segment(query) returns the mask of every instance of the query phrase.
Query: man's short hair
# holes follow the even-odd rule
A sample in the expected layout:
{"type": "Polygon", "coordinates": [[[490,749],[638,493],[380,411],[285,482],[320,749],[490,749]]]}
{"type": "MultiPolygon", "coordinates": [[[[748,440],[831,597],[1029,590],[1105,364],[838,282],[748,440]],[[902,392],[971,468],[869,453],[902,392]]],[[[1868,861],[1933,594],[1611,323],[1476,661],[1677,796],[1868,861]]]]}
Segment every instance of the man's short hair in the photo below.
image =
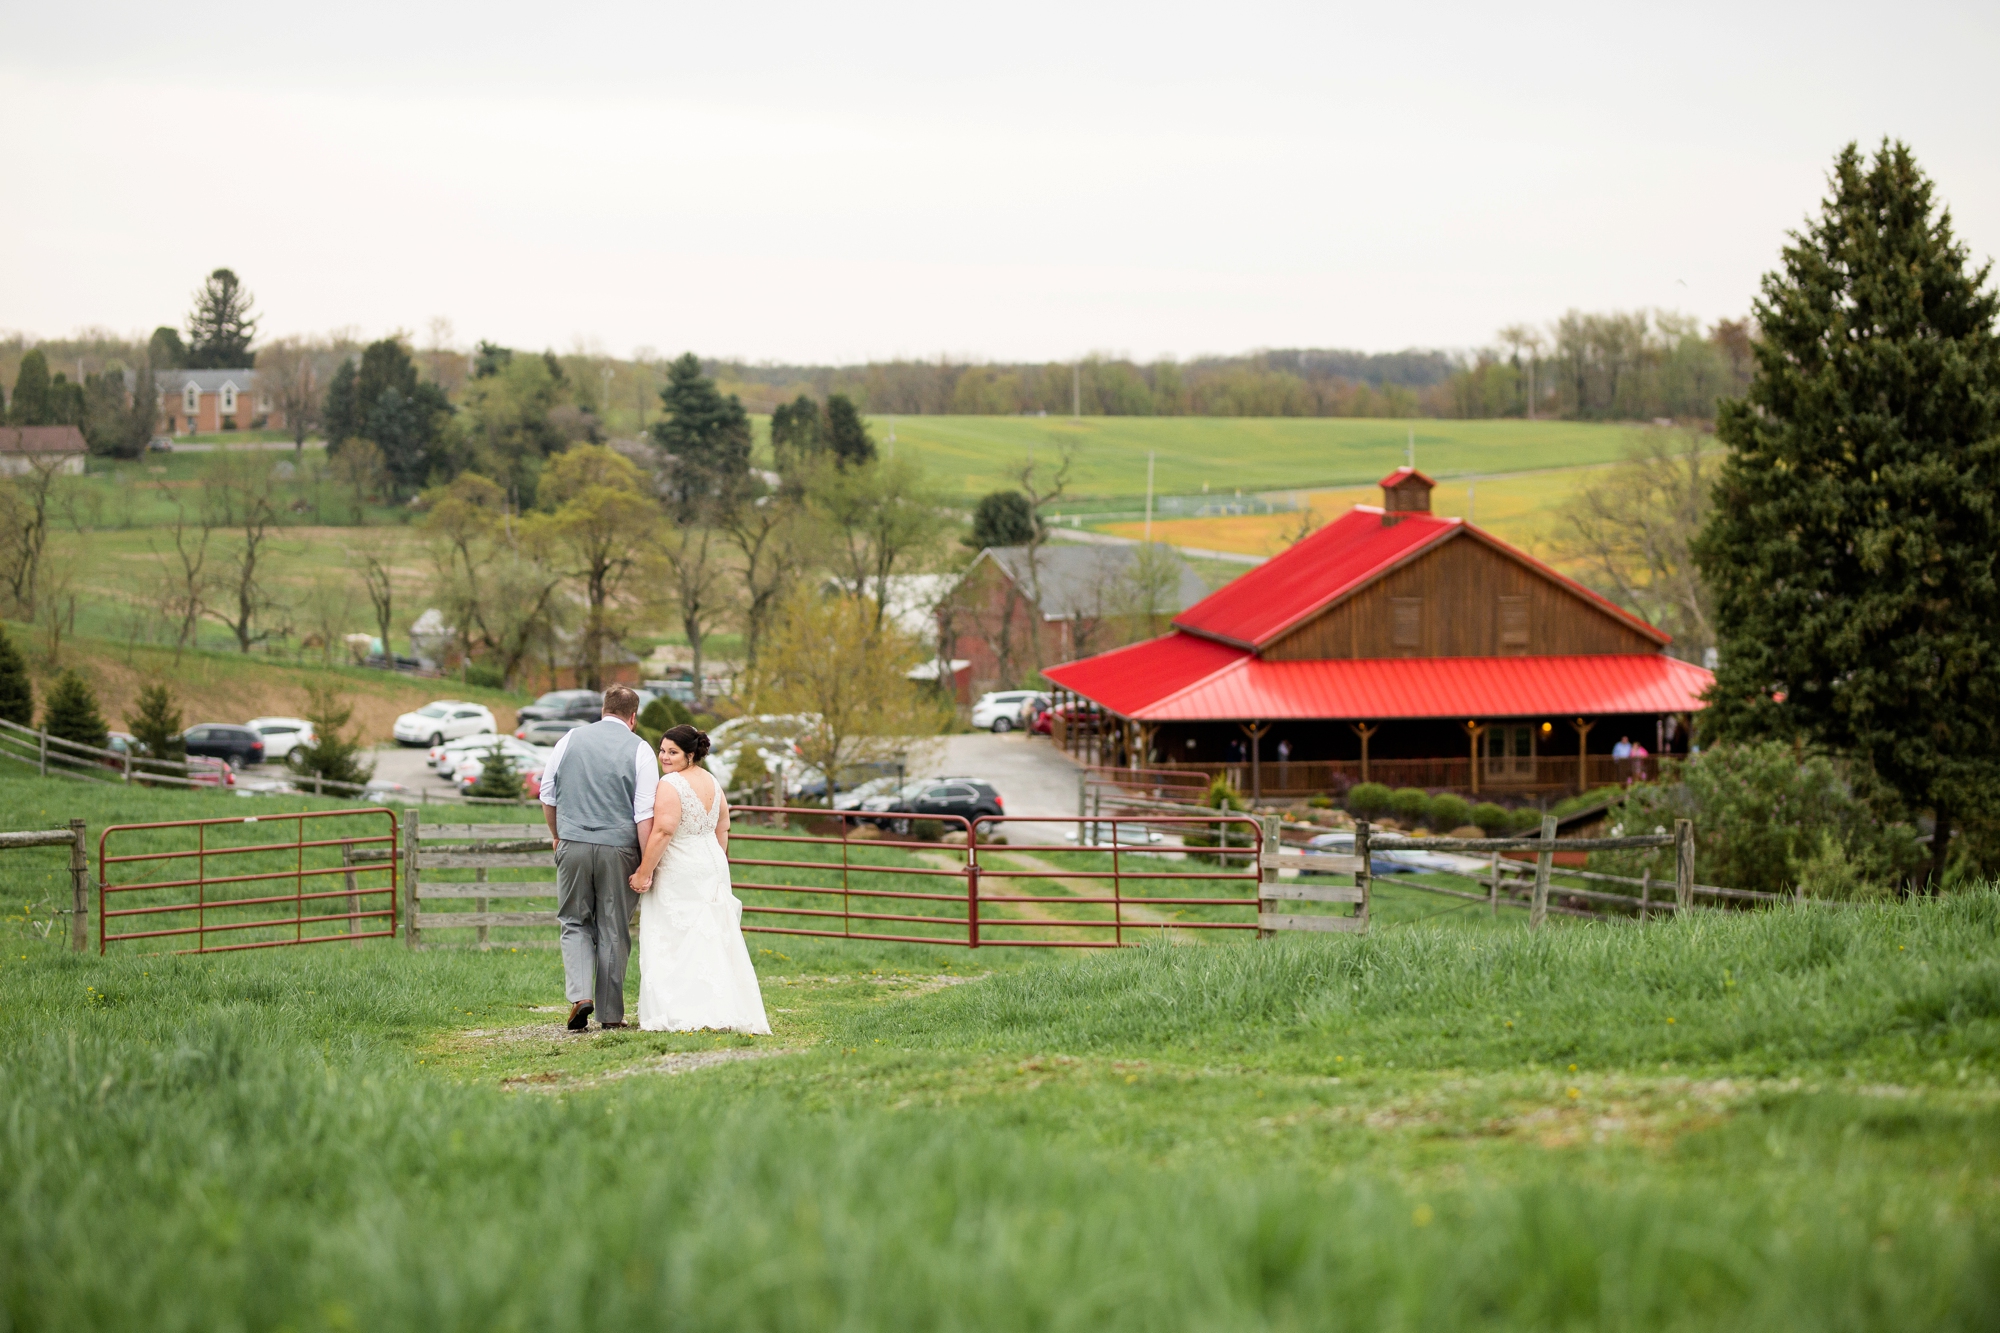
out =
{"type": "Polygon", "coordinates": [[[635,720],[638,710],[638,695],[631,687],[621,684],[613,684],[606,689],[603,696],[602,712],[629,720],[635,720]]]}

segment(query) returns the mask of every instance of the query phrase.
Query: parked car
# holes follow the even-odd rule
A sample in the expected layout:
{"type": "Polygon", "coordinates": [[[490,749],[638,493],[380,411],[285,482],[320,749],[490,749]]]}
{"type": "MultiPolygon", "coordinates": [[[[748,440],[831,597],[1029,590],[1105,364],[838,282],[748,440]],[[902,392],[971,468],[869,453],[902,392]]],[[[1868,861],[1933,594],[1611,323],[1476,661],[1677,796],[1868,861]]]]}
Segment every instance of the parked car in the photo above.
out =
{"type": "Polygon", "coordinates": [[[566,732],[591,723],[579,718],[554,718],[528,721],[517,728],[514,738],[531,744],[553,746],[566,732]]]}
{"type": "Polygon", "coordinates": [[[204,723],[188,728],[182,737],[188,755],[211,757],[225,760],[238,767],[261,763],[265,757],[266,748],[264,738],[252,727],[234,724],[204,723]]]}
{"type": "Polygon", "coordinates": [[[1021,726],[1021,711],[1024,704],[1036,697],[1038,692],[1029,689],[988,693],[981,696],[972,707],[970,721],[974,729],[989,729],[995,733],[1005,733],[1021,726]]]}
{"type": "Polygon", "coordinates": [[[491,711],[480,704],[440,699],[399,717],[394,724],[393,735],[398,744],[436,746],[448,740],[479,734],[491,734],[497,730],[491,711]]]}
{"type": "Polygon", "coordinates": [[[908,780],[894,775],[872,779],[836,795],[832,804],[835,810],[858,810],[867,807],[869,802],[880,799],[893,801],[900,793],[900,788],[908,785],[908,780]]]}
{"type": "Polygon", "coordinates": [[[187,761],[187,777],[193,785],[224,787],[236,787],[236,776],[227,760],[211,757],[190,755],[187,761]]]}
{"type": "Polygon", "coordinates": [[[690,680],[650,680],[644,682],[645,688],[651,691],[657,696],[667,697],[687,706],[691,706],[696,702],[697,694],[694,682],[690,680]]]}
{"type": "Polygon", "coordinates": [[[172,452],[173,446],[171,438],[166,436],[153,436],[148,443],[148,450],[154,452],[172,452]]]}
{"type": "Polygon", "coordinates": [[[266,759],[277,760],[287,758],[299,745],[311,746],[318,742],[312,721],[294,717],[263,717],[251,719],[246,725],[258,732],[264,740],[266,759]]]}
{"type": "Polygon", "coordinates": [[[552,691],[543,695],[517,712],[517,723],[557,719],[574,719],[593,723],[602,716],[602,696],[600,692],[584,689],[552,691]]]}
{"type": "Polygon", "coordinates": [[[970,820],[1004,814],[1004,801],[989,782],[968,778],[933,779],[906,784],[901,793],[887,802],[880,813],[901,817],[883,821],[895,833],[908,833],[913,819],[957,816],[970,820]]]}
{"type": "Polygon", "coordinates": [[[442,776],[449,776],[469,758],[474,758],[495,748],[504,746],[514,755],[517,763],[529,758],[546,757],[547,750],[515,738],[486,734],[480,734],[449,741],[431,748],[427,754],[427,763],[442,776]]]}
{"type": "MultiPolygon", "coordinates": [[[[1406,858],[1424,855],[1420,853],[1382,851],[1370,853],[1370,868],[1372,875],[1413,873],[1424,867],[1409,862],[1406,858]]],[[[1337,830],[1311,837],[1305,845],[1308,850],[1330,854],[1354,855],[1356,834],[1350,830],[1337,830]]]]}

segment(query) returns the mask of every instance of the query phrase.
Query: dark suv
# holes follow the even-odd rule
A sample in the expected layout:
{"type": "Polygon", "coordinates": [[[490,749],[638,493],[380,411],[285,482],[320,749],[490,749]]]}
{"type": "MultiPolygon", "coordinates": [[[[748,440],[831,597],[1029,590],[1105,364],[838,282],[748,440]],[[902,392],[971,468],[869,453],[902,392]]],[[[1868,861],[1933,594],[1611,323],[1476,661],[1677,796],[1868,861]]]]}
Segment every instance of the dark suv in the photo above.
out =
{"type": "Polygon", "coordinates": [[[252,727],[229,724],[210,724],[192,726],[183,734],[187,754],[225,759],[237,767],[262,763],[265,756],[265,745],[262,735],[252,727]]]}
{"type": "MultiPolygon", "coordinates": [[[[899,799],[889,803],[882,813],[903,817],[890,822],[891,829],[898,833],[907,833],[911,819],[959,816],[971,821],[1004,815],[1004,802],[994,787],[984,780],[958,777],[932,779],[907,786],[899,799]]],[[[869,812],[876,813],[876,804],[870,801],[869,812]]]]}
{"type": "Polygon", "coordinates": [[[585,689],[550,691],[517,711],[517,725],[544,720],[571,719],[595,722],[601,717],[603,696],[599,692],[585,689]]]}

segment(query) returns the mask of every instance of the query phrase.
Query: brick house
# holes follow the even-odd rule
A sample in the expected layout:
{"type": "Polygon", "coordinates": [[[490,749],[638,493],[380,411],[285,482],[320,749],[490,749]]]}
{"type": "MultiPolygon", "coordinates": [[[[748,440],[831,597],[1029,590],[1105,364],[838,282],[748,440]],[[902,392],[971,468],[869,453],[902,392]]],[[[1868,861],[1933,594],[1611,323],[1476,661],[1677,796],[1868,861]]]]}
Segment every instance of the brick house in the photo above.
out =
{"type": "Polygon", "coordinates": [[[1031,562],[1027,546],[984,548],[938,607],[939,643],[949,646],[943,657],[968,661],[971,667],[957,674],[960,703],[988,690],[1010,687],[1033,676],[1037,661],[1051,664],[1116,647],[1161,631],[1171,618],[1208,595],[1208,587],[1194,571],[1165,547],[1154,547],[1152,557],[1142,560],[1139,546],[1052,542],[1039,548],[1031,562]]]}
{"type": "Polygon", "coordinates": [[[162,431],[170,435],[217,432],[225,429],[224,421],[233,421],[234,428],[248,430],[256,426],[283,428],[283,414],[258,390],[258,377],[254,369],[240,369],[156,371],[155,376],[162,431]]]}

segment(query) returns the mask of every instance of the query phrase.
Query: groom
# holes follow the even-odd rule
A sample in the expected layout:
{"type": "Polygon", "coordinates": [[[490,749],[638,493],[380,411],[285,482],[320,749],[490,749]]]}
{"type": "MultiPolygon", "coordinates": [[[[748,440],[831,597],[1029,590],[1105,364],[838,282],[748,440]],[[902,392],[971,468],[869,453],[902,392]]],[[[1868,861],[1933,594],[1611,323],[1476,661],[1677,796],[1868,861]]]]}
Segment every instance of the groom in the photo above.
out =
{"type": "Polygon", "coordinates": [[[651,829],[658,768],[649,746],[634,732],[639,699],[630,686],[612,685],[604,692],[601,721],[563,734],[543,772],[540,799],[555,842],[560,940],[571,1031],[583,1031],[594,1008],[603,1028],[624,1028],[624,982],[630,947],[629,927],[637,896],[628,885],[651,829]]]}

